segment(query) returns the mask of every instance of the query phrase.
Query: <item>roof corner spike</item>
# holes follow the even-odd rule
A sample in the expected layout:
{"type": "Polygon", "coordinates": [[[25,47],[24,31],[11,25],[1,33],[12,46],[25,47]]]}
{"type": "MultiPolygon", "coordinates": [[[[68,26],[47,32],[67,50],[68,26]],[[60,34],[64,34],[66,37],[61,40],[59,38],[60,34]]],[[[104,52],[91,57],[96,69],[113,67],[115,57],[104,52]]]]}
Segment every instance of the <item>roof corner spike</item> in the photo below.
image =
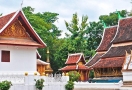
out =
{"type": "Polygon", "coordinates": [[[122,17],[118,11],[116,10],[117,15],[118,13],[118,18],[119,20],[123,18],[122,17]]]}
{"type": "Polygon", "coordinates": [[[101,20],[104,28],[108,28],[107,27],[104,21],[102,20],[101,20]]]}

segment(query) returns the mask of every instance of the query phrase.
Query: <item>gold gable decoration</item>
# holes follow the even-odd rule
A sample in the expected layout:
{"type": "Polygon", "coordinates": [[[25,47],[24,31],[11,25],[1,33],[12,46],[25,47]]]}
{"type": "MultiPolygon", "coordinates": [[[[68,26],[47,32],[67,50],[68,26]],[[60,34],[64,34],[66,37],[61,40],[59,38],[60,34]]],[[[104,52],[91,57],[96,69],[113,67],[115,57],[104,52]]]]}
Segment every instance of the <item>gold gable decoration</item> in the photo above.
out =
{"type": "Polygon", "coordinates": [[[8,37],[16,38],[29,39],[31,39],[27,32],[26,32],[25,28],[24,28],[19,20],[16,20],[14,23],[5,30],[0,34],[0,37],[6,37],[10,38],[8,37]]]}

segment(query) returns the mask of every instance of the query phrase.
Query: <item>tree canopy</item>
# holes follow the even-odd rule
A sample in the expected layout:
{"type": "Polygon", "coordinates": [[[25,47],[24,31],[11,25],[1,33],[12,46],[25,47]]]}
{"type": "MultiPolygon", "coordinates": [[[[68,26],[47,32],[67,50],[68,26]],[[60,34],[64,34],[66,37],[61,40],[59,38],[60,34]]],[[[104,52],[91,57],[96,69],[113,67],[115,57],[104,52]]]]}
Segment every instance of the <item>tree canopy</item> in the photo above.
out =
{"type": "MultiPolygon", "coordinates": [[[[49,47],[50,55],[50,59],[51,67],[53,68],[54,72],[56,72],[65,65],[65,62],[69,53],[78,53],[83,52],[86,57],[88,57],[88,59],[87,60],[95,54],[95,50],[98,46],[101,40],[103,31],[104,30],[103,26],[102,21],[103,20],[107,26],[107,27],[115,25],[119,24],[118,23],[118,14],[115,12],[113,12],[108,15],[102,15],[99,17],[99,21],[95,22],[96,21],[90,22],[88,22],[88,17],[87,15],[83,15],[81,21],[79,20],[78,15],[77,13],[74,13],[72,17],[71,22],[67,22],[65,19],[65,25],[70,34],[66,33],[66,37],[64,38],[59,38],[60,35],[63,30],[59,30],[59,28],[53,23],[55,22],[59,19],[58,16],[60,14],[52,12],[34,13],[34,11],[35,9],[29,6],[28,7],[24,7],[23,10],[27,18],[33,27],[42,39],[47,45],[48,49],[49,47]]],[[[42,57],[41,59],[45,61],[46,61],[46,48],[44,49],[39,49],[39,52],[42,57]]],[[[121,11],[119,11],[119,12],[122,17],[126,17],[127,13],[126,9],[121,11]]]]}

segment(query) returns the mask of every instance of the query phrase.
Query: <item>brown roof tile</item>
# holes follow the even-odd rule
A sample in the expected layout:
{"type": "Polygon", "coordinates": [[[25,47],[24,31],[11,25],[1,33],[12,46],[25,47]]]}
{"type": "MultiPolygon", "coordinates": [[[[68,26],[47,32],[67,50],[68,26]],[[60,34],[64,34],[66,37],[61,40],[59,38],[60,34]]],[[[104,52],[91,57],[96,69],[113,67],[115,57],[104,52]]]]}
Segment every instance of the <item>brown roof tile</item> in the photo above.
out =
{"type": "Polygon", "coordinates": [[[60,69],[62,71],[67,71],[72,70],[76,70],[76,65],[68,65],[70,66],[66,66],[60,69]]]}
{"type": "Polygon", "coordinates": [[[121,19],[119,22],[119,26],[116,37],[115,38],[113,41],[113,43],[117,43],[121,42],[132,41],[132,18],[124,18],[126,19],[121,19]]]}
{"type": "Polygon", "coordinates": [[[1,29],[5,26],[15,13],[14,11],[13,13],[0,17],[0,29],[1,29]]]}
{"type": "Polygon", "coordinates": [[[99,60],[104,53],[96,53],[91,60],[86,63],[86,66],[89,66],[87,67],[91,66],[99,60]]]}
{"type": "Polygon", "coordinates": [[[111,45],[112,44],[111,40],[113,39],[115,35],[117,30],[117,26],[113,26],[115,27],[106,28],[104,32],[104,37],[103,35],[102,40],[99,46],[96,51],[99,51],[97,52],[102,51],[107,51],[111,45]]]}
{"type": "Polygon", "coordinates": [[[81,59],[82,55],[82,53],[79,53],[75,54],[71,54],[69,55],[67,60],[65,64],[74,64],[78,62],[76,61],[79,61],[81,59]]]}
{"type": "Polygon", "coordinates": [[[110,58],[100,59],[100,61],[96,63],[93,67],[94,68],[103,68],[116,67],[122,67],[123,63],[124,63],[125,57],[114,57],[110,58]]]}
{"type": "Polygon", "coordinates": [[[128,45],[126,46],[121,46],[115,47],[111,47],[108,52],[106,52],[103,56],[102,54],[102,58],[113,57],[118,57],[125,56],[125,52],[126,50],[129,54],[131,49],[132,51],[132,45],[128,45]]]}

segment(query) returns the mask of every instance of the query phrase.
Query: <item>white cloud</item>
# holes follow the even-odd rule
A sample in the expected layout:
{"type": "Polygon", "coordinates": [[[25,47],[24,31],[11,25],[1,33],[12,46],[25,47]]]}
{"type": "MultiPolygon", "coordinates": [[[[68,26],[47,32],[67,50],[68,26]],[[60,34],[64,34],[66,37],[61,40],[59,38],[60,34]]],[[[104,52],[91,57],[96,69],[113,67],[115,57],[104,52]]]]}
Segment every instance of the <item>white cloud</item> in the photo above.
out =
{"type": "MultiPolygon", "coordinates": [[[[79,19],[81,19],[82,15],[88,15],[89,19],[89,21],[97,21],[100,15],[107,15],[111,12],[113,12],[117,10],[124,10],[126,9],[130,11],[131,8],[132,10],[132,5],[130,3],[131,0],[24,0],[23,5],[23,7],[27,6],[31,6],[31,7],[35,8],[35,12],[46,12],[46,11],[58,13],[59,14],[59,18],[58,22],[55,23],[60,29],[66,32],[67,32],[64,21],[65,20],[69,22],[71,21],[72,17],[72,16],[76,11],[78,14],[79,19]]],[[[7,0],[0,0],[0,13],[4,13],[5,14],[18,10],[20,7],[22,0],[9,0],[7,3],[7,0]]]]}

